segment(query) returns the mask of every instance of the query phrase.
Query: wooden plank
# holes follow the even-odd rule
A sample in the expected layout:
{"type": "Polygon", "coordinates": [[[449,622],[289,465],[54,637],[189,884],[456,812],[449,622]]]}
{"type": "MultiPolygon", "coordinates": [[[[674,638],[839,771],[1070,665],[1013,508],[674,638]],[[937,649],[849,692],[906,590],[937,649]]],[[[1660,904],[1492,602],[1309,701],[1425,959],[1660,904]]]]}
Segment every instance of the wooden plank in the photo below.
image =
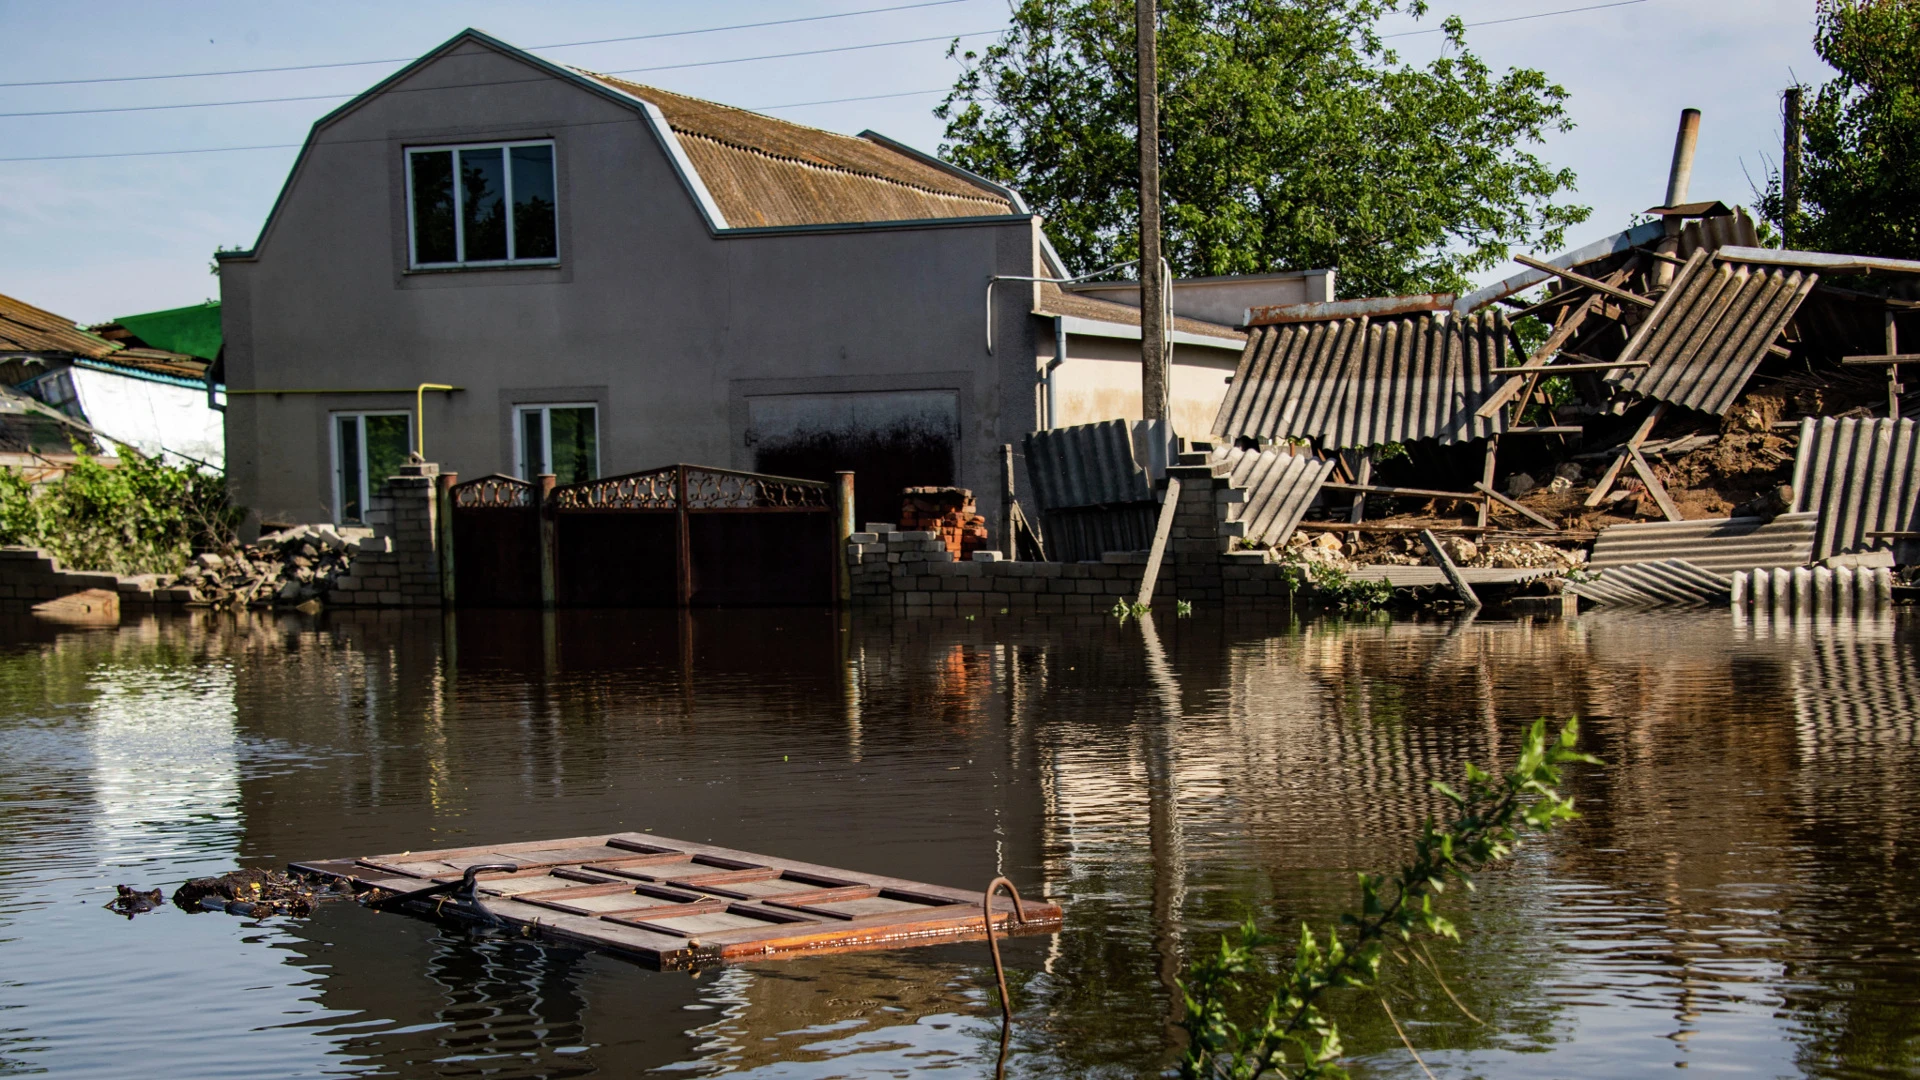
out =
{"type": "Polygon", "coordinates": [[[1902,364],[1920,362],[1920,352],[1911,354],[1871,355],[1844,356],[1841,360],[1842,365],[1881,365],[1902,364]]]}
{"type": "MultiPolygon", "coordinates": [[[[1496,474],[1496,459],[1500,435],[1494,434],[1488,438],[1484,456],[1482,480],[1474,486],[1481,491],[1490,494],[1496,474]]],[[[1477,509],[1477,525],[1488,526],[1490,517],[1491,500],[1483,499],[1477,509]]]]}
{"type": "Polygon", "coordinates": [[[1429,553],[1438,565],[1451,586],[1470,610],[1478,610],[1483,606],[1476,593],[1447,554],[1432,530],[1421,530],[1421,538],[1429,553]]]}
{"type": "Polygon", "coordinates": [[[1476,487],[1503,506],[1528,518],[1553,531],[1559,531],[1559,526],[1543,516],[1527,508],[1516,501],[1501,494],[1477,482],[1476,487]]]}
{"type": "Polygon", "coordinates": [[[1524,375],[1554,375],[1562,373],[1642,368],[1650,366],[1649,362],[1643,361],[1613,362],[1595,361],[1532,367],[1520,366],[1496,369],[1492,374],[1492,378],[1505,378],[1524,375]]]}
{"type": "MultiPolygon", "coordinates": [[[[424,878],[454,880],[463,865],[492,861],[524,863],[517,871],[481,876],[476,896],[450,896],[407,902],[406,909],[447,918],[497,920],[524,933],[598,948],[656,967],[677,969],[735,960],[772,958],[799,953],[839,952],[981,938],[986,928],[982,893],[637,833],[621,833],[514,844],[397,853],[392,855],[293,864],[294,869],[399,892],[416,891],[424,878]]],[[[993,922],[1011,934],[1057,930],[1063,917],[1057,904],[1029,901],[1024,922],[1016,919],[1010,903],[997,897],[991,909],[993,922]]]]}
{"type": "Polygon", "coordinates": [[[1368,494],[1381,494],[1390,496],[1424,498],[1447,498],[1473,502],[1482,501],[1482,496],[1474,492],[1447,491],[1389,486],[1353,484],[1329,481],[1322,485],[1323,490],[1353,491],[1368,494]]]}
{"type": "Polygon", "coordinates": [[[1150,605],[1177,510],[1182,482],[1177,478],[1169,477],[1160,510],[1146,568],[1136,598],[1136,605],[1150,605]]]}
{"type": "Polygon", "coordinates": [[[1656,305],[1656,301],[1619,288],[1604,281],[1586,276],[1525,255],[1515,255],[1514,261],[1534,269],[1551,274],[1615,299],[1650,309],[1656,305]]]}
{"type": "Polygon", "coordinates": [[[1629,447],[1627,453],[1635,470],[1647,487],[1664,515],[1671,521],[1679,521],[1684,520],[1645,458],[1637,447],[1629,447]]]}
{"type": "Polygon", "coordinates": [[[1645,441],[1666,411],[1667,403],[1657,401],[1639,427],[1629,438],[1624,449],[1611,462],[1593,491],[1585,501],[1584,505],[1590,508],[1598,506],[1617,479],[1618,473],[1627,462],[1627,451],[1635,450],[1645,441]]]}
{"type": "MultiPolygon", "coordinates": [[[[1356,478],[1357,484],[1364,486],[1371,483],[1373,459],[1371,453],[1363,450],[1359,452],[1359,463],[1356,478]]],[[[1351,507],[1349,519],[1351,523],[1358,524],[1364,520],[1366,492],[1357,492],[1354,497],[1351,507]]]]}
{"type": "MultiPolygon", "coordinates": [[[[1557,322],[1549,337],[1518,371],[1537,371],[1547,366],[1551,358],[1576,335],[1586,320],[1602,305],[1602,296],[1589,295],[1586,302],[1557,322]]],[[[1476,410],[1475,415],[1482,419],[1492,419],[1519,388],[1512,379],[1502,381],[1476,410]]],[[[1617,284],[1627,279],[1638,260],[1634,260],[1608,276],[1606,283],[1617,284]]]]}

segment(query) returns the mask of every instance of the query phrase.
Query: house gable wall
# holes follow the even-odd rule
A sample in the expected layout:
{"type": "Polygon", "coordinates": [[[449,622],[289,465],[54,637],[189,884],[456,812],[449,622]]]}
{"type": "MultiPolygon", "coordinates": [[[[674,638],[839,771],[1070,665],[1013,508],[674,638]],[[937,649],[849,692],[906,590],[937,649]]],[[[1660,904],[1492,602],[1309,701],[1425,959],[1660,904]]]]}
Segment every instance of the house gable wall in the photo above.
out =
{"type": "Polygon", "coordinates": [[[1000,293],[995,355],[984,348],[982,303],[989,274],[1033,274],[1037,228],[1029,219],[812,230],[712,232],[642,111],[475,39],[461,40],[318,127],[252,257],[222,260],[230,468],[241,501],[271,521],[321,521],[331,515],[331,412],[412,410],[417,383],[452,383],[462,391],[425,396],[426,456],[466,475],[513,471],[510,410],[515,401],[589,400],[601,404],[600,472],[609,476],[680,460],[751,468],[740,402],[753,395],[949,388],[961,399],[957,482],[985,488],[998,473],[993,448],[1033,426],[1029,298],[1013,288],[1000,293]],[[404,150],[408,145],[552,137],[556,144],[561,255],[555,267],[416,272],[407,270],[404,150]],[[405,387],[405,394],[258,394],[272,389],[337,390],[405,387]]]}

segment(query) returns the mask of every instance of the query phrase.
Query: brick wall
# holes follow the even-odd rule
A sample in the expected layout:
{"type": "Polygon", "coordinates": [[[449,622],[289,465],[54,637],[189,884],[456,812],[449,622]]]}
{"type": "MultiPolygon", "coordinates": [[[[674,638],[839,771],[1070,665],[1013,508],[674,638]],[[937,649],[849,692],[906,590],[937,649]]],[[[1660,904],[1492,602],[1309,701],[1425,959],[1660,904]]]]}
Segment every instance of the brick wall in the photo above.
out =
{"type": "Polygon", "coordinates": [[[370,502],[368,520],[382,534],[372,542],[362,540],[350,574],[336,579],[326,601],[329,605],[345,607],[440,607],[441,601],[438,548],[437,464],[415,463],[403,467],[370,502]]]}
{"type": "Polygon", "coordinates": [[[183,586],[172,586],[170,578],[154,575],[126,575],[68,570],[61,567],[56,559],[41,549],[21,546],[0,547],[0,610],[24,610],[43,602],[94,589],[116,592],[123,607],[185,604],[190,598],[189,590],[183,586]]]}
{"type": "MultiPolygon", "coordinates": [[[[869,526],[873,531],[853,534],[846,551],[855,607],[887,607],[906,614],[1100,614],[1109,610],[1117,599],[1134,600],[1146,570],[1147,552],[1108,552],[1099,562],[1053,563],[1004,561],[995,552],[979,551],[973,560],[957,562],[938,533],[869,526]]],[[[1154,595],[1154,605],[1169,607],[1181,599],[1199,606],[1251,603],[1286,607],[1289,595],[1278,565],[1269,562],[1267,551],[1230,551],[1234,538],[1242,534],[1241,522],[1227,520],[1242,498],[1211,465],[1193,463],[1168,470],[1183,484],[1154,595]]]]}

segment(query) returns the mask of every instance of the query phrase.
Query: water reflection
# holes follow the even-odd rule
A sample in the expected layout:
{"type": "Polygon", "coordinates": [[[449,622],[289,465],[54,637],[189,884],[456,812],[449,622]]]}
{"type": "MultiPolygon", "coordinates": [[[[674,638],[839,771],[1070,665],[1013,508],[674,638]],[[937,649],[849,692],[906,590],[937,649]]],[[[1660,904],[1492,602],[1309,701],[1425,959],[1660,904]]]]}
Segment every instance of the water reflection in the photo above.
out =
{"type": "MultiPolygon", "coordinates": [[[[991,1074],[999,1035],[985,950],[977,945],[813,958],[687,976],[650,973],[606,956],[336,905],[310,920],[260,923],[168,911],[124,924],[96,908],[116,881],[153,885],[228,866],[634,828],[976,889],[998,873],[1067,905],[1065,930],[1006,949],[1018,1014],[1010,1075],[1151,1075],[1172,1061],[1177,975],[1192,953],[1251,912],[1272,925],[1328,921],[1352,899],[1352,871],[1393,865],[1437,801],[1426,782],[1504,755],[1533,716],[1578,713],[1607,768],[1575,781],[1586,818],[1457,901],[1464,941],[1432,957],[1472,1020],[1423,972],[1390,979],[1389,1000],[1436,1070],[1486,1076],[1605,1076],[1676,1065],[1819,1075],[1911,1075],[1916,1065],[1920,871],[1908,840],[1920,818],[1913,625],[1902,618],[1732,622],[1721,613],[1570,620],[1278,624],[1256,617],[943,621],[719,611],[175,618],[89,632],[10,623],[0,671],[0,1070],[123,1076],[135,1060],[163,1074],[455,1076],[991,1074]]],[[[1374,1001],[1334,1003],[1365,1075],[1418,1076],[1374,1001]]]]}

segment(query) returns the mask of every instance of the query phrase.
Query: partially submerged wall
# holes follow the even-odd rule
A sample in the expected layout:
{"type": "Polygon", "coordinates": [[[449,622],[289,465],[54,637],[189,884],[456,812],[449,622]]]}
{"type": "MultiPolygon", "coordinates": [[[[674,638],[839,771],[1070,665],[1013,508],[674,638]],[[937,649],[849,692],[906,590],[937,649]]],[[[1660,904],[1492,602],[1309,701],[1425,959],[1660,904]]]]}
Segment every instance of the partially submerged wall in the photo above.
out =
{"type": "MultiPolygon", "coordinates": [[[[1147,551],[1107,552],[1098,561],[1062,562],[1005,561],[993,552],[977,552],[973,561],[958,562],[936,533],[898,531],[888,527],[852,535],[846,550],[855,607],[883,607],[908,615],[963,614],[1095,614],[1110,610],[1118,600],[1131,604],[1140,591],[1148,559],[1147,551]]],[[[1174,466],[1167,471],[1182,484],[1167,548],[1155,584],[1153,603],[1167,608],[1180,601],[1209,605],[1245,602],[1275,604],[1289,602],[1290,591],[1278,565],[1267,561],[1267,552],[1230,550],[1241,523],[1229,520],[1238,495],[1220,473],[1225,464],[1174,466]]]]}

